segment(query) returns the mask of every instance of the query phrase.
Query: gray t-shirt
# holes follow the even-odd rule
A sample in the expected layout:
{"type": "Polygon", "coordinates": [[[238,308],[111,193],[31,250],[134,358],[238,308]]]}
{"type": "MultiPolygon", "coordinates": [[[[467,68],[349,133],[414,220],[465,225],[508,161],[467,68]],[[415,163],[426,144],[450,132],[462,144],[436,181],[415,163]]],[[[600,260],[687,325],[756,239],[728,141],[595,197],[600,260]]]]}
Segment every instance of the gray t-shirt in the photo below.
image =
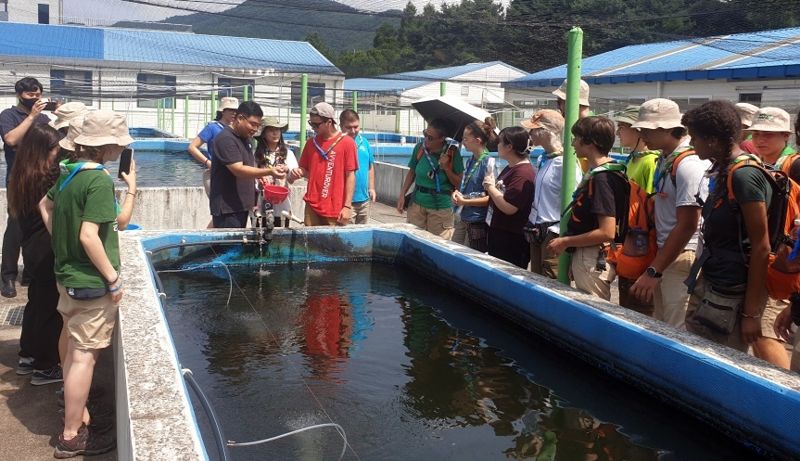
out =
{"type": "MultiPolygon", "coordinates": [[[[666,171],[655,185],[655,221],[657,233],[657,244],[659,248],[663,246],[668,236],[677,223],[677,207],[689,206],[701,208],[701,204],[697,201],[698,196],[704,201],[708,195],[708,181],[704,173],[711,167],[711,162],[701,159],[695,155],[690,155],[682,159],[678,165],[674,185],[669,171],[666,171]]],[[[684,250],[696,250],[698,241],[699,225],[684,248],[684,250]]],[[[663,162],[663,155],[659,162],[663,162]]]]}

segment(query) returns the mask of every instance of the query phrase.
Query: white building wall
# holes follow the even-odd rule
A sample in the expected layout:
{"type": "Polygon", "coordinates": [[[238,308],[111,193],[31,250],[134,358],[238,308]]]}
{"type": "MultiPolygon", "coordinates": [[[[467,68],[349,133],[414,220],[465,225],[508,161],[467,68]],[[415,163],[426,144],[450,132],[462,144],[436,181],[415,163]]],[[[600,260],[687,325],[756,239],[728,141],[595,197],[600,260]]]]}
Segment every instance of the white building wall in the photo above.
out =
{"type": "Polygon", "coordinates": [[[62,0],[8,0],[5,2],[0,1],[0,7],[3,2],[7,4],[8,22],[33,23],[38,23],[38,9],[40,4],[49,5],[49,24],[60,24],[62,15],[62,0]]]}

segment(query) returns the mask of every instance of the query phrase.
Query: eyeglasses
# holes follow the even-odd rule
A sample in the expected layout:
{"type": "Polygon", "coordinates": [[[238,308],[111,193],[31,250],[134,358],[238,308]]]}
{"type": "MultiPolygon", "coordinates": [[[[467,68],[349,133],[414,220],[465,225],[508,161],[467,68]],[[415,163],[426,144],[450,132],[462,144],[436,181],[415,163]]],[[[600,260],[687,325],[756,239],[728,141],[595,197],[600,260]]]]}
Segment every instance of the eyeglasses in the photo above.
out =
{"type": "Polygon", "coordinates": [[[434,141],[440,139],[439,137],[435,137],[431,135],[424,131],[423,132],[423,136],[425,140],[430,141],[434,141]]]}

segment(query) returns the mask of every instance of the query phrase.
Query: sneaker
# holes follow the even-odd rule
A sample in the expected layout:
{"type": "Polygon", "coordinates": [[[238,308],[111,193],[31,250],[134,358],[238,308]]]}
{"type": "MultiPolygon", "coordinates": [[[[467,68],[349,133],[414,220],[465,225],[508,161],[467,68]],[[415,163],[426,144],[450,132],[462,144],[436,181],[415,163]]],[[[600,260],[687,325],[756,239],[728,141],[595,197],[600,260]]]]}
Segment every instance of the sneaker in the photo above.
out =
{"type": "Polygon", "coordinates": [[[31,357],[20,357],[16,369],[16,374],[22,376],[32,374],[34,371],[33,363],[34,359],[31,357]]]}
{"type": "Polygon", "coordinates": [[[15,280],[3,280],[0,284],[0,295],[7,298],[15,298],[17,295],[15,284],[15,280]]]}
{"type": "Polygon", "coordinates": [[[62,369],[60,365],[56,365],[51,368],[47,370],[34,370],[33,375],[31,379],[31,384],[36,386],[49,384],[53,383],[62,382],[63,378],[62,369]]]}
{"type": "Polygon", "coordinates": [[[83,424],[75,437],[69,440],[64,439],[63,434],[59,434],[58,441],[55,448],[54,457],[58,459],[63,459],[70,458],[81,455],[85,455],[89,456],[102,454],[112,450],[116,447],[114,437],[112,433],[100,434],[92,431],[83,424]]]}

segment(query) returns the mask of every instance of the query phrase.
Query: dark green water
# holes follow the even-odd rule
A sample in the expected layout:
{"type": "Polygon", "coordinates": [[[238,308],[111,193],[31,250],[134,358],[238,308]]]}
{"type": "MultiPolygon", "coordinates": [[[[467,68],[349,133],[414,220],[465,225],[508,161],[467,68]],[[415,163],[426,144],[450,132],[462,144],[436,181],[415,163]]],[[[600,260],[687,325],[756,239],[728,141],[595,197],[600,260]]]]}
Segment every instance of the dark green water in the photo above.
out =
{"type": "MultiPolygon", "coordinates": [[[[345,263],[266,271],[248,267],[230,267],[235,283],[231,305],[225,307],[229,284],[224,272],[161,273],[167,299],[167,316],[182,365],[191,369],[220,416],[226,438],[238,441],[262,439],[307,426],[334,421],[345,428],[350,445],[344,460],[501,460],[505,459],[560,460],[715,460],[754,459],[746,450],[681,413],[672,410],[557,350],[525,331],[488,313],[484,308],[400,266],[375,263],[345,263]]],[[[342,446],[341,438],[331,428],[308,432],[254,448],[231,448],[232,460],[336,460],[342,446]]],[[[194,406],[212,460],[217,456],[202,408],[194,406]]]]}

